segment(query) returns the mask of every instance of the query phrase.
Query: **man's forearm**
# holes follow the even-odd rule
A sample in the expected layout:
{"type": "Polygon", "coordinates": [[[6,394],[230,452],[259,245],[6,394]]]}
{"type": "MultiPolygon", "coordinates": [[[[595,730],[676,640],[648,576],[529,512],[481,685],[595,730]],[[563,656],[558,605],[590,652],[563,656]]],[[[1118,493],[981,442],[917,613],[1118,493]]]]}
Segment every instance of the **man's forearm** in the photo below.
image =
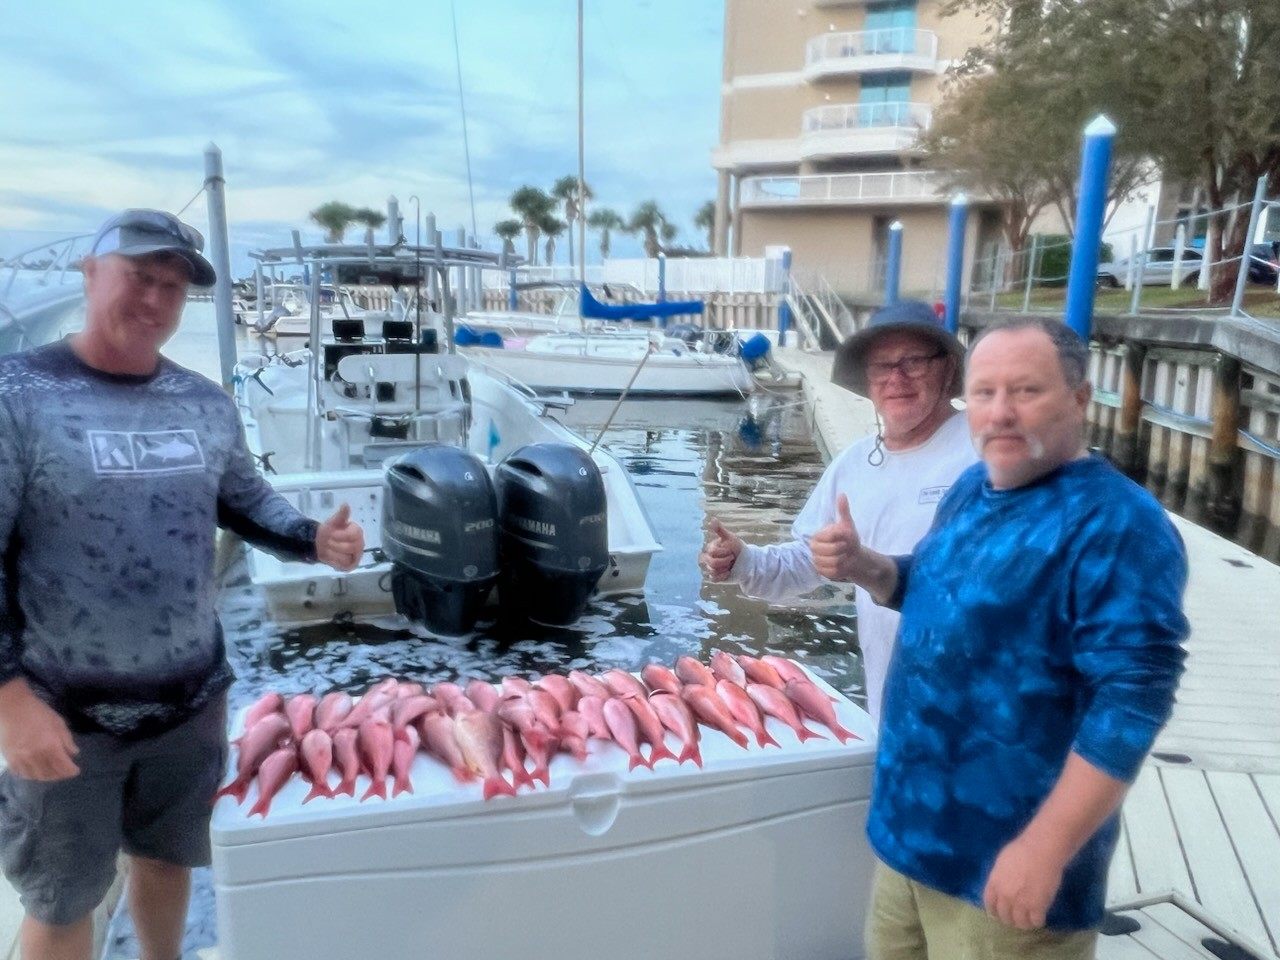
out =
{"type": "Polygon", "coordinates": [[[1069,755],[1057,783],[1022,833],[1022,838],[1033,843],[1062,868],[1067,864],[1123,801],[1129,784],[1108,775],[1073,752],[1069,755]]]}

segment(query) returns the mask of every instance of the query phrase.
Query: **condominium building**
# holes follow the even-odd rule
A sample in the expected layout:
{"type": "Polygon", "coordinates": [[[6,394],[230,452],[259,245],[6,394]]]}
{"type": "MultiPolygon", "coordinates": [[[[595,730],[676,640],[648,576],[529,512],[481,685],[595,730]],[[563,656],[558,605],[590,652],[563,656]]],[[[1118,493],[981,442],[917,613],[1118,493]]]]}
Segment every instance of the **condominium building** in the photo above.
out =
{"type": "MultiPolygon", "coordinates": [[[[951,196],[942,192],[937,175],[921,168],[917,142],[941,98],[945,70],[981,40],[987,22],[965,13],[942,17],[943,0],[726,0],[720,141],[711,158],[718,175],[715,239],[719,255],[760,256],[770,247],[789,246],[796,277],[820,274],[839,292],[857,296],[882,289],[890,224],[903,224],[902,291],[930,295],[943,289],[951,196]]],[[[996,204],[970,197],[966,249],[967,274],[979,269],[998,243],[1001,215],[996,204]]]]}

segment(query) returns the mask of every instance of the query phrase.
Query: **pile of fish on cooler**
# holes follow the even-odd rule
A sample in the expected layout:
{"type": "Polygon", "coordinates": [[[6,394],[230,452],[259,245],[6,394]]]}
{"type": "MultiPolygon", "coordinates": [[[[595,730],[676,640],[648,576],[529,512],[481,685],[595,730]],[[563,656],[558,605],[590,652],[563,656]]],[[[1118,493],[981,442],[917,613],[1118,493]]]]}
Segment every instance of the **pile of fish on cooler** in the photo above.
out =
{"type": "Polygon", "coordinates": [[[596,676],[575,670],[565,676],[550,674],[531,681],[508,675],[497,686],[474,678],[463,687],[446,681],[426,689],[420,684],[387,678],[356,699],[346,692],[295,695],[265,694],[247,711],[238,745],[236,776],[218,792],[242,803],[256,778],[259,798],[248,813],[266,815],[275,794],[299,771],[312,786],[303,803],[318,797],[355,796],[357,777],[367,775],[372,781],[360,800],[386,796],[390,776],[393,797],[412,790],[408,772],[420,750],[448,767],[459,782],[482,779],[484,799],[541,783],[550,786],[549,763],[558,751],[585,760],[591,739],[614,742],[629,755],[629,770],[667,759],[701,765],[699,723],[748,748],[745,727],[761,746],[780,746],[765,728],[765,717],[778,718],[802,740],[825,737],[805,725],[806,719],[823,725],[843,743],[858,736],[839,725],[831,699],[794,662],[778,657],[731,656],[721,650],[712,656],[709,667],[689,655],[678,658],[674,670],[656,663],[643,667],[640,679],[618,668],[596,676]],[[680,740],[680,754],[673,754],[665,744],[667,731],[680,740]]]}

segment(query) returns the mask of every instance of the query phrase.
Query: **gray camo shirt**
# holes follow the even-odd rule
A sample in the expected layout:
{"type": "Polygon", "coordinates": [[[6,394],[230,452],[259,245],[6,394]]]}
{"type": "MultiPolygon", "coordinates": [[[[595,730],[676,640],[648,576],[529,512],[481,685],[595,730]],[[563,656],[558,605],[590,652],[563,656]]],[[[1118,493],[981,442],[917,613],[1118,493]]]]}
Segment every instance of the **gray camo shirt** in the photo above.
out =
{"type": "Polygon", "coordinates": [[[197,710],[232,683],[215,608],[215,530],[222,525],[284,558],[313,560],[316,523],[297,512],[256,472],[233,401],[217,384],[164,358],[151,376],[111,375],[85,365],[64,341],[0,360],[0,685],[20,675],[76,729],[135,736],[166,729],[197,710]]]}

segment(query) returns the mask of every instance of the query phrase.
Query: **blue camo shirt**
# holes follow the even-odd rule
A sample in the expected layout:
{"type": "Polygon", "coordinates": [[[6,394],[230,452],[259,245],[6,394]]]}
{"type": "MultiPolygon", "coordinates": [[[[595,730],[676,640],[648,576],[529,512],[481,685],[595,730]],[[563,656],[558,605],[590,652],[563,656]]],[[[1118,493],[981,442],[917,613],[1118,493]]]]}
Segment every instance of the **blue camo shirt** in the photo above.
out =
{"type": "MultiPolygon", "coordinates": [[[[988,875],[1000,850],[1020,833],[1057,782],[1070,751],[1114,778],[1131,782],[1171,710],[1189,628],[1181,606],[1188,568],[1182,540],[1154,498],[1098,457],[1073,461],[1025,488],[994,490],[981,463],[963,473],[940,504],[933,526],[912,557],[898,560],[902,619],[896,651],[889,671],[867,836],[886,865],[923,884],[980,906],[988,875]]],[[[1115,815],[1094,834],[1068,866],[1046,926],[1063,930],[1094,928],[1102,921],[1107,870],[1119,826],[1115,815]]]]}

